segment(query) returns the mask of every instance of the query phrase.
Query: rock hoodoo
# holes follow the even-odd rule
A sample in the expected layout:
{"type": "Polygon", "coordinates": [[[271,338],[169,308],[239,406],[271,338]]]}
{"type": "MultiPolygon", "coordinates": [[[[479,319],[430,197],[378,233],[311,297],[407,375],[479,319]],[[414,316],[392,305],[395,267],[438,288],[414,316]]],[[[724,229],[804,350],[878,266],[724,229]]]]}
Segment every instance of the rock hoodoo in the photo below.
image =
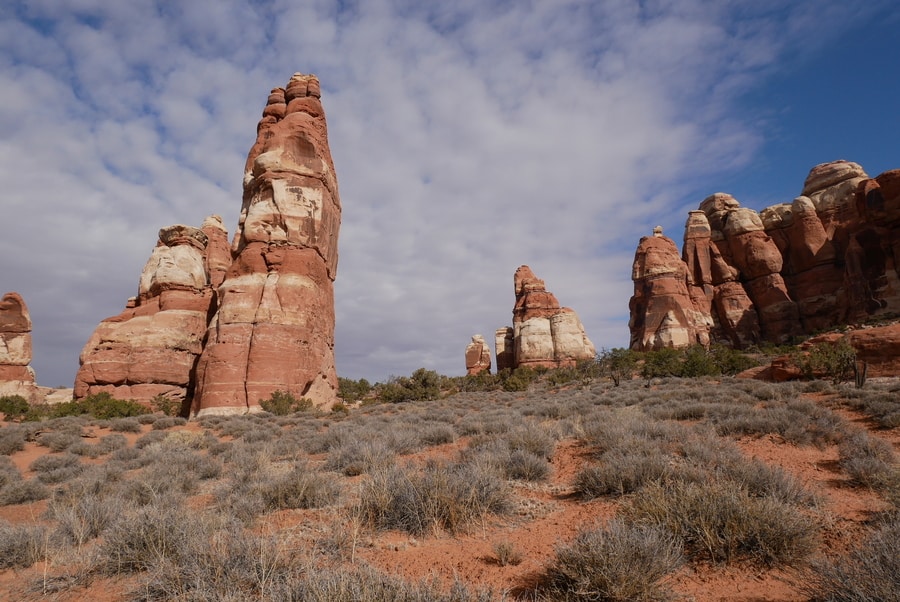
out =
{"type": "Polygon", "coordinates": [[[30,401],[34,401],[37,394],[34,372],[30,365],[32,357],[32,324],[26,304],[18,293],[8,292],[0,300],[0,396],[11,395],[20,395],[30,401]]]}
{"type": "Polygon", "coordinates": [[[259,409],[259,402],[278,390],[312,399],[318,406],[329,406],[336,401],[337,381],[334,358],[334,282],[338,260],[337,248],[341,211],[337,182],[329,147],[318,78],[296,73],[285,87],[272,90],[258,126],[257,140],[249,152],[245,168],[243,204],[231,252],[233,259],[218,290],[218,308],[209,325],[207,341],[197,368],[197,383],[191,414],[232,413],[259,409]]]}
{"type": "Polygon", "coordinates": [[[465,351],[465,356],[467,375],[476,375],[485,372],[490,373],[491,365],[491,354],[490,349],[482,335],[476,333],[472,338],[465,351]]]}
{"type": "Polygon", "coordinates": [[[595,348],[585,333],[583,326],[574,310],[561,306],[555,296],[546,290],[544,281],[536,277],[526,264],[516,270],[514,277],[514,286],[516,301],[513,311],[513,327],[509,329],[499,329],[496,334],[497,356],[498,369],[526,366],[560,367],[574,365],[577,361],[593,359],[596,354],[595,348]]]}
{"type": "Polygon", "coordinates": [[[900,247],[894,243],[900,233],[900,170],[891,170],[871,180],[856,163],[838,161],[813,167],[799,196],[790,203],[777,204],[757,212],[743,207],[730,195],[720,192],[707,197],[687,219],[681,257],[671,239],[660,236],[642,238],[636,253],[633,274],[635,289],[630,305],[631,348],[641,350],[721,342],[740,348],[759,341],[785,342],[798,335],[845,324],[856,323],[880,314],[897,313],[900,308],[900,247]]]}
{"type": "Polygon", "coordinates": [[[102,321],[84,348],[75,388],[75,398],[106,390],[117,397],[148,401],[158,394],[184,401],[183,409],[193,415],[242,413],[259,409],[259,402],[277,390],[312,399],[317,406],[328,407],[336,400],[337,382],[334,358],[334,293],[341,208],[317,77],[297,73],[284,88],[272,89],[257,129],[257,140],[249,151],[243,181],[243,201],[236,233],[231,246],[220,217],[208,217],[199,229],[178,224],[159,231],[159,241],[141,275],[138,294],[120,315],[102,321]]]}
{"type": "Polygon", "coordinates": [[[160,229],[158,241],[141,273],[137,297],[130,298],[124,312],[102,321],[84,347],[80,359],[81,365],[76,377],[74,395],[77,399],[100,392],[107,392],[118,398],[148,401],[158,394],[183,402],[192,396],[194,370],[201,352],[210,312],[215,296],[208,266],[222,263],[220,246],[210,244],[210,240],[226,240],[227,236],[217,215],[204,221],[204,230],[179,224],[160,229]]]}

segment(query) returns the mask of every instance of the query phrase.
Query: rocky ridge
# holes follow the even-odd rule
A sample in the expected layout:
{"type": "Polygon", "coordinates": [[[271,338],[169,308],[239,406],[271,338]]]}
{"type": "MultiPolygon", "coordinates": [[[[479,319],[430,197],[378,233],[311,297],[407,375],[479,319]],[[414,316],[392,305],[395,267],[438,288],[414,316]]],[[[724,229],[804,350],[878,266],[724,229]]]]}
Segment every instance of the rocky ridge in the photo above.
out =
{"type": "Polygon", "coordinates": [[[744,207],[728,193],[716,193],[706,198],[687,218],[681,254],[673,241],[659,231],[639,241],[632,272],[635,290],[630,302],[631,349],[644,350],[723,342],[739,349],[763,341],[781,343],[822,330],[900,312],[900,246],[896,242],[900,233],[900,170],[891,170],[871,179],[858,164],[842,160],[815,166],[809,173],[800,196],[792,202],[772,206],[757,212],[744,207]]]}

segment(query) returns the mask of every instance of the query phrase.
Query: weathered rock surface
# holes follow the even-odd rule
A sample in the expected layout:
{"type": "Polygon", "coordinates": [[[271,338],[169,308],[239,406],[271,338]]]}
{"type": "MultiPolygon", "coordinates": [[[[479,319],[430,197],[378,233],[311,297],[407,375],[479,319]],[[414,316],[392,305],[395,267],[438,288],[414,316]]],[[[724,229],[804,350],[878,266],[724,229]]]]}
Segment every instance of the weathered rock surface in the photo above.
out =
{"type": "MultiPolygon", "coordinates": [[[[588,338],[583,326],[574,310],[561,306],[555,296],[547,291],[543,280],[537,278],[528,266],[523,265],[516,270],[514,278],[516,301],[513,311],[512,344],[512,368],[523,366],[561,367],[574,365],[578,360],[594,359],[596,352],[594,346],[588,338]]],[[[497,331],[498,370],[509,365],[508,354],[501,358],[501,330],[503,336],[502,353],[507,354],[509,349],[508,331],[501,329],[497,331]]]]}
{"type": "MultiPolygon", "coordinates": [[[[84,347],[80,357],[81,365],[76,377],[74,396],[78,398],[101,392],[107,392],[118,398],[149,402],[156,394],[187,403],[192,395],[194,370],[201,351],[214,295],[208,266],[222,260],[218,257],[210,258],[209,236],[201,229],[183,225],[174,225],[159,230],[159,239],[141,273],[137,296],[130,299],[123,313],[102,321],[84,347]]],[[[225,231],[211,228],[212,235],[228,239],[225,231]]],[[[213,215],[203,225],[221,223],[221,219],[213,215]]]]}
{"type": "Polygon", "coordinates": [[[790,203],[776,204],[757,213],[723,192],[705,198],[687,220],[681,258],[670,239],[644,237],[638,246],[633,272],[635,294],[631,301],[631,346],[639,350],[721,342],[740,348],[762,340],[785,343],[795,336],[847,324],[856,324],[880,315],[900,313],[900,170],[891,170],[871,180],[857,163],[837,161],[812,168],[799,196],[790,203]]]}
{"type": "Polygon", "coordinates": [[[515,369],[515,345],[514,328],[507,326],[495,330],[495,343],[497,370],[498,372],[505,369],[515,369]]]}
{"type": "Polygon", "coordinates": [[[471,342],[467,346],[465,352],[465,359],[467,375],[476,375],[485,372],[490,373],[491,365],[491,353],[490,349],[482,335],[477,334],[472,336],[471,342]]]}
{"type": "Polygon", "coordinates": [[[249,152],[245,170],[243,204],[231,252],[233,259],[218,290],[218,309],[209,326],[206,345],[197,367],[197,385],[192,408],[192,415],[242,412],[259,410],[259,402],[278,390],[312,399],[317,406],[329,406],[336,401],[337,381],[334,358],[334,283],[338,260],[337,245],[341,211],[336,177],[328,144],[325,117],[319,97],[319,82],[315,76],[295,74],[284,89],[276,88],[271,93],[258,126],[257,140],[249,152]]]}
{"type": "Polygon", "coordinates": [[[27,307],[23,299],[18,293],[8,292],[0,300],[0,396],[9,395],[20,395],[30,401],[35,401],[37,393],[34,372],[30,365],[32,358],[32,324],[27,307]]]}

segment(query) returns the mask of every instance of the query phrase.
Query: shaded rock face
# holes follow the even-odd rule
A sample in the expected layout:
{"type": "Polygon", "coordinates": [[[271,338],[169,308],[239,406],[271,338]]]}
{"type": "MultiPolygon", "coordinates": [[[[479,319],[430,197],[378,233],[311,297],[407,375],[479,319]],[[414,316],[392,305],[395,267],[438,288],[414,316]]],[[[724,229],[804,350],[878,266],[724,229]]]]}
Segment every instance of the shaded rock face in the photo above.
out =
{"type": "Polygon", "coordinates": [[[558,367],[575,365],[576,361],[594,359],[596,352],[594,346],[588,338],[576,313],[571,308],[561,307],[555,296],[547,291],[543,280],[537,278],[528,266],[523,265],[516,270],[514,278],[516,301],[513,311],[513,323],[511,341],[508,329],[499,329],[496,334],[498,370],[506,367],[531,366],[558,367]],[[511,342],[512,348],[511,359],[509,352],[511,342]]]}
{"type": "Polygon", "coordinates": [[[471,341],[467,346],[465,352],[465,359],[467,375],[476,375],[485,372],[490,373],[491,365],[491,354],[490,349],[482,335],[473,335],[471,341]]]}
{"type": "Polygon", "coordinates": [[[159,230],[159,239],[141,273],[137,296],[130,299],[123,313],[102,321],[84,347],[80,357],[81,366],[76,376],[74,396],[80,398],[101,392],[107,392],[118,398],[149,402],[156,394],[187,403],[192,395],[194,370],[201,351],[209,317],[215,296],[210,280],[209,262],[220,262],[221,258],[210,257],[210,252],[218,250],[209,244],[211,239],[228,240],[219,217],[213,216],[204,222],[205,230],[183,225],[170,226],[159,230]]]}
{"type": "Polygon", "coordinates": [[[514,328],[507,326],[496,330],[495,337],[496,363],[498,372],[505,369],[515,369],[515,343],[514,328]]]}
{"type": "Polygon", "coordinates": [[[757,214],[724,192],[709,196],[688,217],[680,263],[674,259],[673,244],[642,239],[636,253],[633,274],[635,294],[631,302],[631,347],[640,350],[722,342],[739,348],[763,340],[785,343],[793,337],[844,324],[858,323],[870,317],[900,311],[900,279],[898,273],[900,242],[900,170],[891,170],[871,180],[857,163],[837,161],[812,168],[800,196],[791,202],[770,206],[757,214]]]}
{"type": "Polygon", "coordinates": [[[337,246],[341,212],[336,178],[328,144],[325,117],[319,97],[319,82],[315,76],[295,74],[284,89],[276,88],[271,93],[258,126],[257,140],[249,152],[245,170],[243,204],[231,250],[232,260],[218,289],[218,308],[209,325],[206,344],[197,367],[197,385],[192,407],[192,415],[242,412],[259,410],[259,402],[278,390],[311,399],[319,406],[329,406],[336,401],[337,381],[334,358],[334,283],[338,259],[337,246]]]}
{"type": "Polygon", "coordinates": [[[32,357],[32,324],[27,307],[23,299],[18,293],[8,292],[0,300],[0,396],[9,395],[20,395],[30,401],[35,401],[37,393],[34,372],[30,365],[32,357]]]}

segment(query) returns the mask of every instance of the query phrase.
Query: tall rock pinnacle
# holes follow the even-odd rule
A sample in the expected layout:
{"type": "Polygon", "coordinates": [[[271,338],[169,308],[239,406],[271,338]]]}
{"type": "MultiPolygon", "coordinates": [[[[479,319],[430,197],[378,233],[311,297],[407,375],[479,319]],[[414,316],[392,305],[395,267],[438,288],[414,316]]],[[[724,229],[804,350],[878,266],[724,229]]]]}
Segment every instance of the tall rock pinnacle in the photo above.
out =
{"type": "Polygon", "coordinates": [[[338,260],[337,247],[341,208],[317,77],[298,73],[282,88],[272,90],[258,126],[257,140],[249,151],[243,182],[243,203],[232,247],[232,262],[218,291],[218,309],[209,326],[206,345],[197,367],[197,381],[191,414],[196,415],[243,412],[259,409],[259,402],[278,390],[312,399],[317,406],[328,406],[336,400],[337,382],[334,358],[334,282],[338,260]]]}

